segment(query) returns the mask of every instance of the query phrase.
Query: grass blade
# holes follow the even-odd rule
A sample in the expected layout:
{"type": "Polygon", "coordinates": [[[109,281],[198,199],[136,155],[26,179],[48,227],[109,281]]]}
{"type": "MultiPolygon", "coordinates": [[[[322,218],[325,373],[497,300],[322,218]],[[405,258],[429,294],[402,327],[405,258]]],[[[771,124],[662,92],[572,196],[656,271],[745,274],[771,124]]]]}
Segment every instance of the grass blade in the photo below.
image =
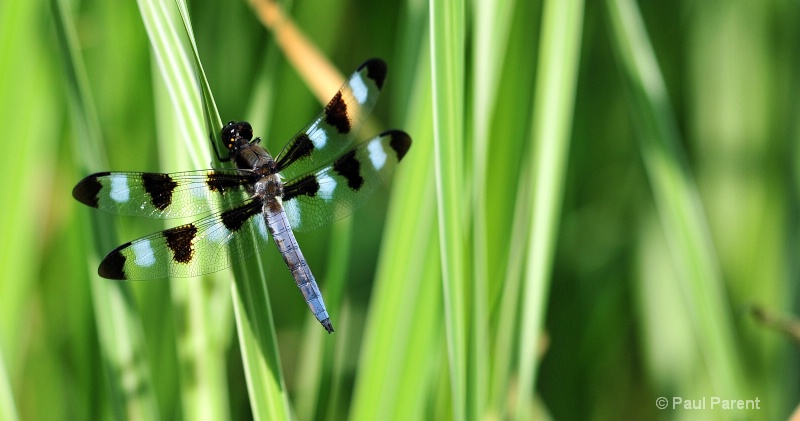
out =
{"type": "Polygon", "coordinates": [[[464,20],[465,6],[464,1],[430,0],[431,53],[433,89],[434,137],[437,196],[442,265],[446,328],[454,418],[459,421],[467,418],[467,327],[466,313],[467,299],[466,290],[468,279],[466,275],[467,250],[464,232],[467,225],[467,216],[461,202],[462,185],[465,167],[464,138],[465,36],[464,20]]]}
{"type": "MultiPolygon", "coordinates": [[[[104,280],[94,273],[90,277],[92,297],[100,342],[112,397],[112,410],[118,418],[141,418],[158,419],[158,411],[150,376],[147,354],[139,316],[127,283],[104,280]]],[[[78,165],[87,174],[87,169],[106,161],[102,156],[101,132],[89,89],[88,79],[77,46],[75,31],[64,2],[54,1],[52,5],[63,56],[68,73],[68,86],[73,102],[70,108],[76,129],[75,156],[84,158],[78,165]]],[[[87,226],[92,225],[96,256],[101,256],[119,243],[109,215],[96,215],[87,226]]],[[[93,259],[89,266],[91,272],[95,271],[97,259],[93,259]]]]}
{"type": "Polygon", "coordinates": [[[698,344],[709,381],[715,394],[730,396],[742,396],[741,376],[733,333],[733,321],[724,300],[726,294],[702,205],[695,185],[679,150],[678,132],[663,79],[636,3],[626,0],[608,0],[607,4],[613,37],[614,48],[623,71],[635,114],[634,122],[639,134],[640,148],[662,226],[676,269],[676,280],[686,305],[685,311],[690,315],[695,338],[703,338],[698,344]]]}
{"type": "MultiPolygon", "coordinates": [[[[158,142],[162,169],[169,171],[208,167],[211,155],[203,118],[196,69],[188,52],[190,42],[188,37],[190,26],[186,21],[181,26],[179,7],[175,2],[167,0],[140,0],[139,7],[152,48],[157,75],[155,79],[158,138],[182,140],[158,142]]],[[[177,346],[181,370],[181,395],[184,415],[192,419],[225,419],[229,417],[229,405],[227,399],[226,364],[225,353],[229,344],[230,332],[229,306],[223,305],[229,302],[228,290],[224,283],[193,279],[170,280],[174,308],[184,313],[176,315],[183,321],[179,326],[177,346]],[[206,285],[200,288],[198,282],[206,285]]]]}
{"type": "Polygon", "coordinates": [[[0,356],[0,416],[3,420],[14,421],[19,419],[17,412],[16,405],[14,401],[13,394],[9,380],[8,373],[5,366],[5,361],[1,354],[0,356]]]}
{"type": "Polygon", "coordinates": [[[472,159],[472,208],[474,212],[472,219],[473,226],[472,253],[472,284],[471,317],[469,368],[470,376],[468,398],[471,414],[482,414],[486,409],[490,398],[489,389],[490,334],[489,330],[490,318],[489,302],[490,262],[501,260],[492,252],[502,248],[490,243],[489,232],[490,226],[488,189],[490,176],[488,171],[489,161],[491,121],[495,111],[502,67],[508,44],[507,40],[512,26],[511,21],[516,1],[474,1],[474,26],[472,31],[474,41],[472,67],[474,71],[471,82],[474,94],[471,117],[473,146],[472,159]]]}
{"type": "Polygon", "coordinates": [[[577,1],[546,0],[544,5],[532,123],[531,142],[534,146],[527,161],[534,170],[533,203],[534,207],[530,227],[527,266],[523,290],[523,304],[519,350],[519,389],[516,415],[517,419],[530,419],[534,384],[537,371],[536,354],[530,351],[537,349],[545,312],[550,273],[555,251],[555,236],[560,214],[567,156],[571,131],[583,20],[583,1],[577,1]]]}
{"type": "Polygon", "coordinates": [[[408,60],[418,64],[414,86],[410,90],[407,117],[402,127],[413,135],[413,146],[397,170],[381,250],[381,255],[375,278],[376,282],[369,306],[349,419],[358,420],[370,420],[388,416],[394,419],[427,419],[426,407],[434,391],[438,373],[438,358],[433,357],[441,354],[442,316],[438,239],[435,233],[435,215],[433,161],[431,85],[427,77],[429,66],[425,48],[420,48],[418,57],[408,60]],[[421,192],[420,186],[427,186],[421,192]]]}
{"type": "MultiPolygon", "coordinates": [[[[234,296],[233,307],[248,387],[252,412],[255,419],[287,419],[291,417],[291,411],[282,373],[270,303],[266,285],[266,277],[261,259],[253,259],[257,261],[234,264],[235,286],[232,290],[234,296]]],[[[220,148],[219,129],[222,124],[192,36],[193,31],[184,2],[178,2],[185,29],[189,38],[202,95],[202,104],[205,126],[210,133],[192,138],[208,147],[204,139],[212,137],[220,148]]]]}
{"type": "MultiPolygon", "coordinates": [[[[43,157],[42,151],[58,149],[63,143],[64,128],[42,122],[52,118],[63,125],[66,114],[61,106],[65,99],[60,83],[63,78],[58,53],[65,53],[64,47],[45,44],[55,39],[53,28],[49,26],[52,3],[48,1],[0,2],[0,93],[0,112],[13,132],[14,141],[7,143],[6,161],[0,168],[0,199],[3,203],[0,213],[0,223],[4,227],[0,244],[0,308],[0,353],[4,367],[0,387],[1,401],[0,419],[7,413],[12,420],[18,415],[25,418],[26,410],[33,408],[58,414],[58,408],[43,408],[31,403],[29,398],[43,392],[40,384],[31,380],[26,365],[37,342],[50,345],[45,338],[37,339],[36,331],[49,309],[42,305],[40,292],[48,227],[43,222],[53,217],[47,206],[58,202],[61,195],[52,177],[63,174],[58,171],[60,162],[65,170],[74,167],[71,162],[62,162],[54,152],[43,157]],[[20,174],[31,172],[32,166],[41,172],[23,182],[20,174]],[[42,29],[31,33],[33,26],[42,29]],[[31,195],[31,191],[47,193],[31,195]]],[[[78,278],[79,285],[89,285],[84,278],[78,278]]],[[[76,333],[75,340],[87,339],[76,333]]],[[[42,369],[47,376],[53,374],[42,369]]]]}

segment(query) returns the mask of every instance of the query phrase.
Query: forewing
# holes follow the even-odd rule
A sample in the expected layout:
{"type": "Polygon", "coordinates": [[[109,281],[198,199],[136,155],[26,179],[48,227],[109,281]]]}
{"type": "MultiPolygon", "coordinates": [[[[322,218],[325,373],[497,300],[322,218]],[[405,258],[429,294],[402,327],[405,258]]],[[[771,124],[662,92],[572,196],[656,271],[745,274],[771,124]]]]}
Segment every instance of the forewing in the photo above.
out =
{"type": "Polygon", "coordinates": [[[262,201],[258,198],[252,198],[233,209],[218,213],[195,222],[155,233],[122,245],[110,253],[102,261],[98,270],[100,276],[111,279],[141,280],[171,277],[191,277],[214,272],[227,268],[235,261],[254,255],[268,243],[270,238],[262,212],[262,201]]]}
{"type": "Polygon", "coordinates": [[[293,138],[283,149],[276,159],[278,169],[286,179],[291,179],[314,170],[331,161],[352,144],[354,137],[366,118],[374,108],[384,81],[387,69],[385,62],[378,59],[373,59],[362,64],[339,90],[316,119],[293,138]]]}
{"type": "Polygon", "coordinates": [[[411,146],[411,138],[403,131],[388,131],[351,149],[329,165],[315,172],[297,178],[286,183],[284,187],[283,206],[293,230],[298,231],[308,231],[345,217],[363,204],[377,187],[387,180],[392,172],[411,146]]]}
{"type": "Polygon", "coordinates": [[[232,169],[219,169],[217,170],[203,170],[168,174],[158,173],[126,172],[106,172],[93,174],[80,181],[73,189],[73,197],[82,203],[107,212],[122,215],[139,216],[157,219],[166,219],[192,216],[235,205],[249,197],[246,187],[253,184],[257,178],[254,174],[244,171],[232,169]]]}

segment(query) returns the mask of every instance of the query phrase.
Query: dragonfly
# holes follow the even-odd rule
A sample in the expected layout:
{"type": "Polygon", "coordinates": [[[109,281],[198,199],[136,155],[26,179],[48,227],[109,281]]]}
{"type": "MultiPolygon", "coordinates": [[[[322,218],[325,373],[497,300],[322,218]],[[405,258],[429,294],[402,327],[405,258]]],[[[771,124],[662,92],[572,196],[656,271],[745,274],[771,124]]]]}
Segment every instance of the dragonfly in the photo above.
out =
{"type": "Polygon", "coordinates": [[[272,238],[314,316],[330,334],[334,329],[318,285],[293,233],[312,230],[352,214],[389,176],[410,149],[411,137],[401,130],[390,130],[362,143],[355,144],[355,136],[376,103],[387,72],[387,65],[381,59],[370,59],[358,68],[313,121],[290,140],[275,158],[262,146],[251,125],[244,121],[230,121],[221,129],[221,137],[228,154],[224,156],[214,149],[221,162],[232,162],[234,167],[170,173],[126,172],[99,172],[82,179],[73,189],[73,197],[83,204],[109,213],[158,219],[180,218],[207,215],[196,221],[154,233],[121,245],[109,253],[100,263],[98,274],[104,278],[122,280],[141,280],[174,277],[193,277],[222,270],[263,250],[272,238]]]}

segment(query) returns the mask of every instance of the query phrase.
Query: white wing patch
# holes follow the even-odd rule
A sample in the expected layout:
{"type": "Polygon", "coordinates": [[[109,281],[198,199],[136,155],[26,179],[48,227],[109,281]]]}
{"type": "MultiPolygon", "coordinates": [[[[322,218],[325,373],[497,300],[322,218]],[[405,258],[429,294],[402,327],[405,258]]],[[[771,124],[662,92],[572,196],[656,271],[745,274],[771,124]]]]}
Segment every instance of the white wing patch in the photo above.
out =
{"type": "Polygon", "coordinates": [[[327,137],[327,133],[318,126],[317,126],[307,134],[310,138],[316,149],[323,149],[326,145],[328,140],[327,137]]]}
{"type": "Polygon", "coordinates": [[[110,195],[111,199],[118,203],[127,203],[130,199],[130,189],[128,185],[126,176],[117,174],[113,174],[110,178],[111,185],[110,191],[110,195]]]}
{"type": "MultiPolygon", "coordinates": [[[[297,225],[301,219],[301,215],[297,200],[291,200],[283,202],[283,208],[287,215],[287,218],[291,221],[295,221],[294,225],[297,225]]],[[[293,230],[297,226],[292,226],[293,230]]]]}
{"type": "Polygon", "coordinates": [[[359,104],[363,104],[367,101],[368,93],[368,89],[360,73],[355,73],[349,81],[349,86],[355,98],[359,104]]]}
{"type": "Polygon", "coordinates": [[[322,174],[318,180],[319,186],[318,194],[322,199],[327,200],[331,200],[337,185],[337,181],[328,174],[322,174]]]}
{"type": "MultiPolygon", "coordinates": [[[[208,186],[207,182],[203,182],[193,181],[190,190],[192,197],[199,199],[206,199],[206,190],[208,186]]],[[[212,176],[212,172],[206,173],[206,181],[212,176]]]]}
{"type": "Polygon", "coordinates": [[[134,263],[140,267],[149,267],[155,264],[156,261],[153,249],[148,239],[141,239],[131,243],[131,250],[134,255],[134,263]]]}
{"type": "Polygon", "coordinates": [[[226,244],[230,239],[232,234],[221,222],[216,224],[213,228],[208,230],[205,236],[209,241],[216,243],[222,244],[226,244]]]}
{"type": "Polygon", "coordinates": [[[378,139],[369,143],[367,147],[369,154],[370,161],[372,162],[373,167],[377,170],[381,170],[385,164],[387,159],[387,155],[384,149],[382,144],[378,139]]]}

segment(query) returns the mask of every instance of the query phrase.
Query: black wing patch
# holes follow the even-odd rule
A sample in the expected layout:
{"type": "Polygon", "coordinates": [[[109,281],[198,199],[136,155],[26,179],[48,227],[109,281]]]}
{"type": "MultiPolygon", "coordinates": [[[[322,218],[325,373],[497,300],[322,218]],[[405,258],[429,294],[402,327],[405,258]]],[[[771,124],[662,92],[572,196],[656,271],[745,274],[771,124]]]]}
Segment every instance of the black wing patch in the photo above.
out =
{"type": "Polygon", "coordinates": [[[259,177],[255,174],[247,171],[230,169],[204,170],[169,174],[130,172],[104,172],[91,175],[80,181],[73,190],[73,196],[80,202],[92,207],[115,214],[137,216],[159,219],[166,219],[192,216],[210,212],[215,209],[234,206],[250,196],[249,189],[259,177]]]}
{"type": "Polygon", "coordinates": [[[298,231],[309,231],[349,215],[364,203],[378,186],[387,180],[401,159],[405,156],[411,145],[411,138],[405,132],[393,130],[384,133],[366,142],[359,144],[332,163],[312,173],[301,176],[284,184],[283,206],[293,230],[298,231]]]}
{"type": "Polygon", "coordinates": [[[100,265],[98,272],[100,276],[112,279],[139,280],[172,277],[190,277],[218,271],[229,267],[233,262],[253,255],[263,248],[270,238],[262,212],[262,201],[256,197],[248,200],[239,207],[209,216],[193,223],[183,225],[152,234],[124,244],[107,255],[100,265]]]}
{"type": "Polygon", "coordinates": [[[386,75],[386,64],[382,60],[372,59],[360,66],[334,96],[317,118],[309,125],[298,133],[284,148],[276,158],[277,168],[286,179],[292,179],[330,163],[352,144],[354,137],[366,118],[372,111],[376,103],[386,75]]]}

